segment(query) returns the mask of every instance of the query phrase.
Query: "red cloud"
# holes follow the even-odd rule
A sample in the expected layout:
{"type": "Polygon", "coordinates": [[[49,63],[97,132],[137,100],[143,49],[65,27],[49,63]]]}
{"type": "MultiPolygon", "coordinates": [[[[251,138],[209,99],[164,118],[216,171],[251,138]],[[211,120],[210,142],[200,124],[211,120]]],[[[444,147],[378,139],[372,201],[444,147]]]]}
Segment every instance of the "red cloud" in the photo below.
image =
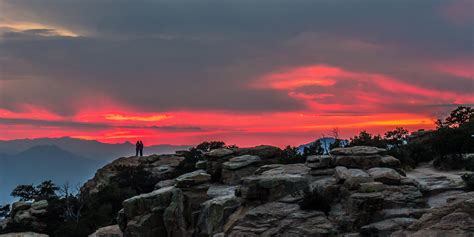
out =
{"type": "Polygon", "coordinates": [[[364,129],[374,133],[382,133],[397,126],[402,126],[414,130],[421,128],[433,128],[433,107],[425,105],[457,103],[473,103],[474,99],[472,95],[425,88],[387,75],[352,71],[328,65],[310,66],[291,68],[264,75],[251,85],[254,87],[288,92],[288,96],[306,102],[308,108],[295,112],[271,112],[235,113],[219,111],[203,111],[181,110],[146,113],[108,101],[102,103],[98,100],[99,107],[86,106],[79,113],[71,117],[63,117],[34,106],[24,106],[24,112],[0,111],[0,127],[8,132],[0,134],[0,139],[71,136],[86,139],[94,139],[105,142],[114,142],[133,141],[140,138],[148,144],[195,144],[204,140],[223,140],[228,143],[245,146],[263,144],[272,144],[282,146],[290,144],[295,145],[307,142],[324,135],[329,135],[332,128],[339,127],[341,131],[341,136],[349,137],[364,129]],[[36,123],[24,119],[48,121],[36,123]]]}

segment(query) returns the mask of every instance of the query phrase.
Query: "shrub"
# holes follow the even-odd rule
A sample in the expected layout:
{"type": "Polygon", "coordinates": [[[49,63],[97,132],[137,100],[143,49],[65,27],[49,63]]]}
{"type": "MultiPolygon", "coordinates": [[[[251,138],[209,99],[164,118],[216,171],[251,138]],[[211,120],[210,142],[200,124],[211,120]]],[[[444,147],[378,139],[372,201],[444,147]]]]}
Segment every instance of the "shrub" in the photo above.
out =
{"type": "Polygon", "coordinates": [[[12,191],[11,196],[14,197],[19,197],[21,201],[29,201],[36,200],[34,201],[43,200],[48,200],[48,199],[57,197],[56,193],[59,189],[59,187],[54,184],[51,180],[46,180],[48,181],[44,181],[40,184],[35,187],[32,185],[19,185],[12,191]]]}
{"type": "Polygon", "coordinates": [[[349,146],[372,146],[382,148],[386,148],[387,146],[387,142],[380,135],[376,135],[374,136],[366,131],[364,130],[365,131],[361,131],[359,135],[352,138],[349,144],[349,146]]]}
{"type": "Polygon", "coordinates": [[[321,155],[325,153],[325,152],[324,148],[323,148],[320,140],[318,140],[312,144],[308,147],[304,147],[303,154],[304,158],[305,157],[312,155],[321,155]]]}
{"type": "Polygon", "coordinates": [[[0,218],[8,217],[10,210],[10,205],[8,204],[6,205],[0,205],[0,218]]]}
{"type": "Polygon", "coordinates": [[[305,163],[306,162],[306,158],[298,152],[297,148],[295,147],[287,146],[283,151],[283,156],[279,159],[279,163],[284,164],[305,163]]]}
{"type": "Polygon", "coordinates": [[[462,156],[457,154],[450,154],[452,155],[441,156],[443,157],[438,157],[434,160],[433,164],[437,169],[444,170],[451,170],[464,169],[466,164],[466,160],[464,160],[462,156]]]}
{"type": "Polygon", "coordinates": [[[225,147],[225,143],[221,141],[209,141],[211,142],[205,141],[195,147],[198,150],[204,152],[208,152],[215,149],[223,148],[225,147]]]}

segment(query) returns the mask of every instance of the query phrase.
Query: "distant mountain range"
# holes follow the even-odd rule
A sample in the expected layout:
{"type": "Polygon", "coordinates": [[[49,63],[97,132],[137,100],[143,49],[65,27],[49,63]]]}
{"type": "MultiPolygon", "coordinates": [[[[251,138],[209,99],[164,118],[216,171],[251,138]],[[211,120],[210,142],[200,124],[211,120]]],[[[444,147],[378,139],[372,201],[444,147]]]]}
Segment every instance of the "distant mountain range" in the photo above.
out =
{"type": "MultiPolygon", "coordinates": [[[[37,184],[45,180],[51,180],[57,184],[61,185],[67,182],[73,187],[84,182],[93,176],[97,169],[114,159],[125,156],[133,156],[135,152],[135,145],[128,142],[119,144],[108,144],[95,141],[84,140],[65,137],[63,138],[54,138],[26,139],[6,141],[0,141],[0,204],[8,203],[14,200],[9,196],[13,188],[20,184],[37,184]]],[[[144,154],[156,154],[173,153],[177,150],[188,149],[190,146],[185,145],[181,146],[167,145],[157,145],[153,146],[146,146],[144,150],[144,154]]]]}
{"type": "MultiPolygon", "coordinates": [[[[32,139],[6,140],[0,140],[0,154],[4,153],[7,154],[15,154],[37,146],[54,145],[59,147],[64,150],[83,157],[96,160],[105,160],[110,161],[121,156],[130,156],[135,155],[135,145],[129,142],[112,144],[104,143],[93,140],[86,140],[67,137],[63,137],[61,138],[44,138],[32,139]]],[[[172,153],[177,150],[187,149],[191,147],[191,145],[158,145],[148,146],[145,143],[144,155],[172,153]]]]}

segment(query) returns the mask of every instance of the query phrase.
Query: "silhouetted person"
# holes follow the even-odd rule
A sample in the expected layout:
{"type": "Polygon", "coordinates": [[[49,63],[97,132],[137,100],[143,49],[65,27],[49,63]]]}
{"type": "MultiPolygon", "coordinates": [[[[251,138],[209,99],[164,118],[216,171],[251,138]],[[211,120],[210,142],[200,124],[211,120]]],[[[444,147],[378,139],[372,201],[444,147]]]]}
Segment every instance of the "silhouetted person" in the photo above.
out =
{"type": "Polygon", "coordinates": [[[141,149],[140,150],[141,144],[139,139],[136,143],[136,156],[138,156],[141,149]]]}
{"type": "Polygon", "coordinates": [[[143,156],[143,152],[144,146],[143,142],[141,140],[139,141],[140,143],[139,149],[140,153],[140,156],[143,156]]]}

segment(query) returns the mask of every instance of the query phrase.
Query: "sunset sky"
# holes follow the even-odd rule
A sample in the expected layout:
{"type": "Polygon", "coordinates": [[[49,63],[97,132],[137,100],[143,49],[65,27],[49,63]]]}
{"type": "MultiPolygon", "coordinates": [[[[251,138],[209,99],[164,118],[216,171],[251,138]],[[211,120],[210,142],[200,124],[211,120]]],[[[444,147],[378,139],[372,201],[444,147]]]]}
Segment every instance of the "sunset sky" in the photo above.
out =
{"type": "Polygon", "coordinates": [[[281,146],[306,143],[325,135],[332,135],[331,130],[337,126],[341,137],[350,137],[362,130],[378,133],[400,126],[413,130],[433,128],[434,119],[445,115],[458,105],[474,106],[474,0],[359,0],[132,0],[0,0],[0,140],[67,136],[113,143],[142,139],[145,144],[195,144],[205,140],[223,140],[227,143],[243,146],[269,144],[281,146]]]}

